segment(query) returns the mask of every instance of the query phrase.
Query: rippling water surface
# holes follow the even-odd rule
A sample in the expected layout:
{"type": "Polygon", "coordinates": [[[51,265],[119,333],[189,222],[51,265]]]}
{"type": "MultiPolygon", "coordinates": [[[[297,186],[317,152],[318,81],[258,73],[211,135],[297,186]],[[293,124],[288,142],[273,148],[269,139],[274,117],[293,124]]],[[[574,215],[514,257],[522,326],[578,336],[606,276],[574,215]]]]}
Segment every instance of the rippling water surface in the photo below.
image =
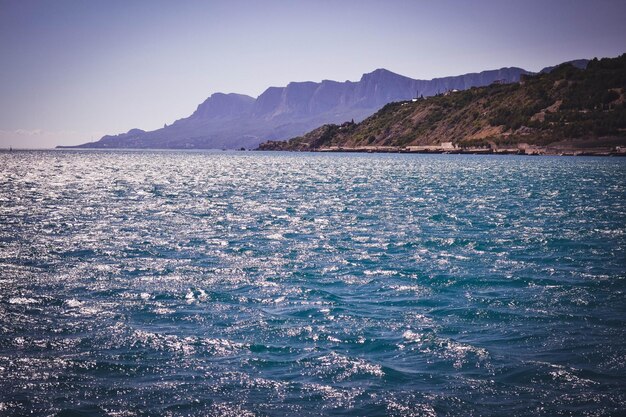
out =
{"type": "Polygon", "coordinates": [[[0,153],[0,415],[213,415],[224,416],[395,415],[402,416],[493,415],[616,415],[626,410],[626,160],[610,158],[245,153],[36,151],[0,153]]]}

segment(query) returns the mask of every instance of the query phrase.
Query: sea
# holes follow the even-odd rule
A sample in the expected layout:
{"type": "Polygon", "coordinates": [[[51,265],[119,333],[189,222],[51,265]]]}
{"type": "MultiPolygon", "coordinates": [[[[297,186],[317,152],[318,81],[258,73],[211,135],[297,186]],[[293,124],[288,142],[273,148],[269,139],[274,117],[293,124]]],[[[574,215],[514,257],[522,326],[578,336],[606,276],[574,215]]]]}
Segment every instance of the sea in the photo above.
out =
{"type": "Polygon", "coordinates": [[[626,158],[597,157],[304,153],[213,151],[131,151],[53,150],[0,152],[0,416],[614,416],[626,414],[626,158]]]}

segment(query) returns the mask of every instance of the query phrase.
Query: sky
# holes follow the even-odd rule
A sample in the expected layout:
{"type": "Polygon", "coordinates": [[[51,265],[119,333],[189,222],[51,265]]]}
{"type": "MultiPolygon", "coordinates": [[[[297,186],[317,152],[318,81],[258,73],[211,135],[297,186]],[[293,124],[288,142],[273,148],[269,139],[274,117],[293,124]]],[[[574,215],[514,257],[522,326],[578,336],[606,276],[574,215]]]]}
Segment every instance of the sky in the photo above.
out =
{"type": "Polygon", "coordinates": [[[0,148],[40,148],[77,144],[137,128],[152,130],[189,115],[213,92],[233,92],[257,96],[270,86],[283,86],[292,81],[359,80],[362,74],[381,67],[415,79],[428,79],[512,66],[534,71],[572,59],[617,56],[626,52],[626,0],[514,0],[436,0],[343,0],[185,1],[133,0],[0,0],[0,148]]]}

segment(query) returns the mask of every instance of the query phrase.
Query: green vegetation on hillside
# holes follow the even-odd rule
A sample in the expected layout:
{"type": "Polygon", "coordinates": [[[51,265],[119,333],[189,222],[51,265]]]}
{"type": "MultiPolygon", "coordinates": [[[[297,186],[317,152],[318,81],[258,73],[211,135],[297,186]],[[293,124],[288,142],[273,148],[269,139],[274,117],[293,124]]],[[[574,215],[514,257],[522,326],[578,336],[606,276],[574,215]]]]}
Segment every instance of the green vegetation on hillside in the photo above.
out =
{"type": "Polygon", "coordinates": [[[495,84],[485,87],[453,92],[414,101],[390,103],[359,124],[325,125],[304,135],[285,142],[266,142],[259,149],[288,150],[313,150],[336,147],[353,148],[380,147],[399,147],[433,145],[451,142],[460,147],[506,147],[524,143],[543,146],[557,142],[584,142],[589,146],[611,143],[623,143],[626,136],[626,54],[619,57],[590,61],[586,70],[580,70],[569,64],[563,64],[549,73],[523,77],[519,84],[495,84]]]}

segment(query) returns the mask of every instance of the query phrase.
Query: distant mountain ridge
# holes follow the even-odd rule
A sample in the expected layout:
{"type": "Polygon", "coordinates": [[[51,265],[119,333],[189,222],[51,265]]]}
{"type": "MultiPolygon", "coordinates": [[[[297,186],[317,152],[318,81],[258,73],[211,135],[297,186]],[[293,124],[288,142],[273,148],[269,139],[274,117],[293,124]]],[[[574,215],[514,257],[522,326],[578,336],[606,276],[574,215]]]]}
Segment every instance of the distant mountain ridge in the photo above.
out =
{"type": "MultiPolygon", "coordinates": [[[[192,115],[153,131],[134,130],[114,136],[108,134],[97,141],[72,147],[89,148],[175,148],[179,149],[254,148],[264,141],[287,139],[304,133],[325,123],[339,123],[348,120],[362,120],[390,102],[406,100],[419,96],[428,97],[451,90],[459,90],[488,85],[495,82],[509,83],[519,81],[521,74],[533,74],[521,68],[511,67],[475,73],[424,80],[412,79],[381,68],[363,75],[358,82],[349,81],[341,82],[326,80],[319,82],[292,82],[284,87],[270,87],[256,98],[240,94],[214,93],[199,105],[192,115]]],[[[586,60],[581,60],[578,65],[586,65],[586,60]]]]}

